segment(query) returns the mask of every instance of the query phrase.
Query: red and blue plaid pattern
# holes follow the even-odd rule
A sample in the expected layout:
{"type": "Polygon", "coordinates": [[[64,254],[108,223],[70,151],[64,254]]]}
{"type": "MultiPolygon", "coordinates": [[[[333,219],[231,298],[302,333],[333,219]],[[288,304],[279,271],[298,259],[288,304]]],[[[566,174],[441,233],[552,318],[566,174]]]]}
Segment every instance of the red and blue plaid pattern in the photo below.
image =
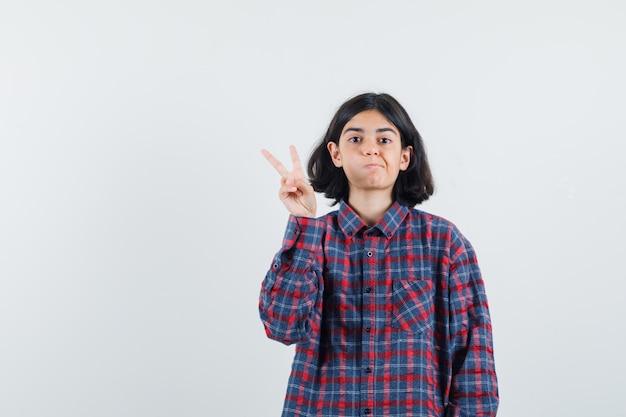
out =
{"type": "Polygon", "coordinates": [[[347,204],[341,202],[338,210],[317,219],[290,216],[282,247],[275,256],[262,285],[259,304],[260,314],[268,336],[285,344],[297,343],[283,410],[283,417],[300,416],[365,416],[403,417],[414,416],[495,416],[498,404],[497,382],[493,357],[491,325],[484,285],[472,246],[453,224],[439,217],[395,203],[375,227],[368,227],[347,204]]]}

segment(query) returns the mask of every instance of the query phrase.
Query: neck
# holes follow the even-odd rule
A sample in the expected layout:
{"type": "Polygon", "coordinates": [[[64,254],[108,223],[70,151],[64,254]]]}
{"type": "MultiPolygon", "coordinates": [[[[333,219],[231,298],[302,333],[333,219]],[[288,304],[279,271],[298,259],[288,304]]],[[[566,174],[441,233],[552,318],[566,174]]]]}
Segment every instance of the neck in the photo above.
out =
{"type": "Polygon", "coordinates": [[[374,226],[384,215],[394,202],[391,196],[388,192],[383,194],[369,192],[364,194],[356,192],[354,194],[351,189],[348,203],[351,207],[368,226],[374,226]]]}

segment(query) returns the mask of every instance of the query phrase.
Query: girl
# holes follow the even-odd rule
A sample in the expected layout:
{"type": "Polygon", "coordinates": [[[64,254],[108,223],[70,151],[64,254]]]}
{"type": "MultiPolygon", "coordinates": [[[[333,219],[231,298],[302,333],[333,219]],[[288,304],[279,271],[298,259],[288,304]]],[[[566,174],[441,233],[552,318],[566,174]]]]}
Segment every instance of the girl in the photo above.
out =
{"type": "Polygon", "coordinates": [[[290,214],[282,246],[276,254],[261,286],[259,310],[268,337],[296,347],[282,415],[287,416],[403,416],[495,416],[498,404],[497,382],[493,357],[491,322],[483,282],[473,248],[452,222],[413,208],[433,195],[433,182],[421,137],[404,108],[391,95],[367,93],[351,98],[338,109],[325,135],[314,150],[308,163],[308,181],[303,172],[296,148],[290,147],[293,170],[289,170],[267,150],[261,151],[282,177],[279,196],[290,214]],[[337,210],[317,218],[315,192],[321,192],[338,204],[337,210]]]}

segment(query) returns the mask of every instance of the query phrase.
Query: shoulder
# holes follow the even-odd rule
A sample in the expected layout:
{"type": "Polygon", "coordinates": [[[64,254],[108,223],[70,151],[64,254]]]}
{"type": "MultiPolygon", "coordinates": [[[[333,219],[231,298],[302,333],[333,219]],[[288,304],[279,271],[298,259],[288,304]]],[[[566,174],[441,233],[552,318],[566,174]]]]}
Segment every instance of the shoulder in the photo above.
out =
{"type": "Polygon", "coordinates": [[[407,217],[407,221],[413,224],[421,225],[421,224],[430,226],[431,228],[442,231],[446,230],[457,233],[461,233],[455,223],[448,219],[438,215],[421,210],[416,208],[409,209],[409,214],[407,217]]]}
{"type": "Polygon", "coordinates": [[[337,209],[335,209],[317,217],[319,219],[325,221],[327,221],[338,218],[339,214],[339,210],[337,209]]]}
{"type": "Polygon", "coordinates": [[[338,222],[339,214],[338,210],[333,210],[317,217],[316,220],[317,221],[321,224],[325,225],[326,227],[336,225],[338,222]]]}
{"type": "Polygon", "coordinates": [[[461,247],[471,247],[470,242],[453,221],[438,215],[421,210],[413,207],[409,212],[407,219],[410,225],[409,227],[418,228],[432,236],[432,238],[441,241],[445,241],[451,245],[461,247]]]}

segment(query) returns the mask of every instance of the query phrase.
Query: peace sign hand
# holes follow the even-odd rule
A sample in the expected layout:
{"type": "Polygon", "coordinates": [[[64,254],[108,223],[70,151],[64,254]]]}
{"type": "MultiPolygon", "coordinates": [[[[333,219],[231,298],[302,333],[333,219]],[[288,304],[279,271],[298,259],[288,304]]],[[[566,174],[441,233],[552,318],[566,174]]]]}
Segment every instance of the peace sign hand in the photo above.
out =
{"type": "Polygon", "coordinates": [[[313,188],[308,182],[303,173],[299,157],[295,146],[291,145],[290,151],[293,168],[291,172],[277,159],[268,150],[262,149],[261,152],[281,176],[281,186],[279,190],[279,197],[289,212],[295,216],[315,218],[316,214],[316,200],[313,188]]]}

